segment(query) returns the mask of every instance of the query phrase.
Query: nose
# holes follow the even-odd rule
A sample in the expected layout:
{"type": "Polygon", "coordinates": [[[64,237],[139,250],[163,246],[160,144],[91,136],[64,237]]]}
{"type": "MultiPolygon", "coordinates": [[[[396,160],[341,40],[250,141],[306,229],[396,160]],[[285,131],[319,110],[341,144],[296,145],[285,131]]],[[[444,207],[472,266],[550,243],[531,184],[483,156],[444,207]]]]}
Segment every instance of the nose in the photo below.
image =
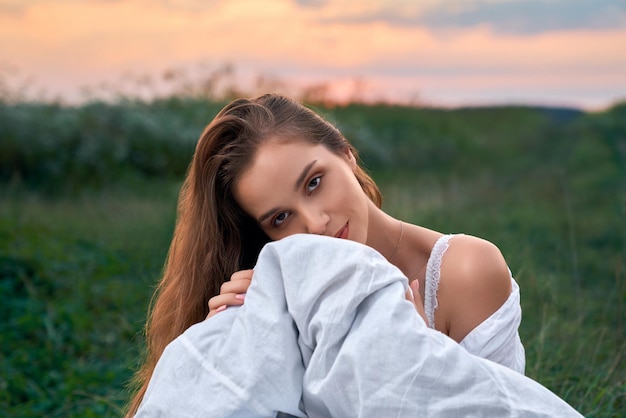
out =
{"type": "Polygon", "coordinates": [[[307,233],[311,234],[324,235],[326,232],[329,219],[329,216],[323,212],[314,209],[302,212],[302,216],[304,221],[305,228],[307,233]]]}

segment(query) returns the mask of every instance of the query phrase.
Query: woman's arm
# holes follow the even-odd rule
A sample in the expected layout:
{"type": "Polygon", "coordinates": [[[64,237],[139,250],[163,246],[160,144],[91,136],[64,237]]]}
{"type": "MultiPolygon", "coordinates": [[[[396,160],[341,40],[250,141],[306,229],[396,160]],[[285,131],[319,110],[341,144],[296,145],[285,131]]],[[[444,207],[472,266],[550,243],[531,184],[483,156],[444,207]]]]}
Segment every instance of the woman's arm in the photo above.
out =
{"type": "MultiPolygon", "coordinates": [[[[209,300],[209,312],[207,319],[226,309],[229,306],[239,306],[243,304],[245,299],[245,294],[250,285],[254,271],[250,270],[242,270],[235,273],[231,276],[230,281],[224,283],[221,287],[220,294],[214,297],[209,300]]],[[[412,303],[421,317],[426,321],[426,317],[423,303],[420,297],[415,298],[414,294],[419,296],[419,281],[415,280],[409,283],[409,288],[406,292],[406,299],[412,303]]]]}
{"type": "Polygon", "coordinates": [[[231,309],[214,319],[196,324],[169,345],[155,370],[137,417],[164,416],[275,416],[278,410],[294,415],[379,417],[384,416],[470,416],[581,417],[572,408],[538,383],[495,363],[473,356],[440,332],[428,328],[404,299],[407,281],[399,270],[371,248],[349,241],[311,235],[297,235],[267,245],[261,253],[245,306],[231,309]]]}

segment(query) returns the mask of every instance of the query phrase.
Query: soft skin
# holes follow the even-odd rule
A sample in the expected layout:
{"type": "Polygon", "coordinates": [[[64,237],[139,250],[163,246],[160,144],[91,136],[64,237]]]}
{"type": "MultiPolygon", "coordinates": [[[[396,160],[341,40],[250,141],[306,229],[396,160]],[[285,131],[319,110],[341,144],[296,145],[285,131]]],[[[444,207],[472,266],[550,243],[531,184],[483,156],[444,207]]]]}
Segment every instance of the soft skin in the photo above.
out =
{"type": "Polygon", "coordinates": [[[378,187],[359,162],[358,151],[338,129],[321,115],[291,98],[270,93],[249,99],[239,98],[225,105],[205,128],[200,136],[179,195],[176,222],[165,265],[146,318],[146,354],[133,379],[133,394],[126,416],[131,417],[140,404],[159,359],[168,345],[191,326],[232,306],[243,304],[254,273],[251,269],[268,242],[298,233],[319,234],[334,237],[331,241],[352,240],[374,249],[402,271],[409,280],[408,297],[424,320],[425,271],[435,244],[440,238],[445,252],[432,253],[436,260],[444,259],[428,277],[428,323],[464,346],[470,353],[504,363],[523,371],[524,353],[518,330],[521,313],[518,289],[497,247],[486,241],[466,235],[445,235],[420,226],[402,222],[382,211],[382,196],[378,187]]]}
{"type": "MultiPolygon", "coordinates": [[[[275,138],[260,145],[250,165],[241,175],[235,189],[235,196],[239,205],[256,220],[267,235],[274,241],[298,233],[310,233],[350,239],[371,246],[389,259],[409,278],[415,298],[408,292],[407,297],[414,302],[419,313],[423,318],[424,279],[427,261],[434,244],[442,234],[419,226],[400,222],[380,209],[366,196],[354,175],[356,160],[349,150],[339,155],[320,145],[316,145],[293,138],[275,138]]],[[[442,264],[435,328],[459,342],[473,329],[499,308],[506,300],[512,289],[507,264],[498,248],[487,241],[471,236],[458,236],[452,241],[442,264]]],[[[235,273],[222,287],[220,295],[210,299],[210,317],[227,306],[243,304],[245,292],[252,278],[252,270],[235,273]]]]}

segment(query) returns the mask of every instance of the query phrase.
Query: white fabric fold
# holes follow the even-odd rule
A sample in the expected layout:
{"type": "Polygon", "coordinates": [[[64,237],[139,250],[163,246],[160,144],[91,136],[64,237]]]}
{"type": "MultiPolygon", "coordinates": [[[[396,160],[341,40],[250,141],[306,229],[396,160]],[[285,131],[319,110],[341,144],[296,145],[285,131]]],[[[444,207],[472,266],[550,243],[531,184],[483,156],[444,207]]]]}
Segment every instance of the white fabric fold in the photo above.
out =
{"type": "Polygon", "coordinates": [[[581,417],[576,411],[542,385],[505,367],[472,355],[446,336],[429,328],[404,296],[409,283],[399,270],[371,248],[350,241],[312,235],[295,235],[265,246],[259,258],[243,307],[231,307],[212,318],[195,325],[170,344],[159,361],[137,416],[242,417],[271,417],[280,411],[297,416],[324,417],[447,417],[452,416],[581,417]]]}
{"type": "Polygon", "coordinates": [[[516,281],[511,277],[512,290],[509,297],[502,306],[487,319],[471,331],[459,344],[469,352],[480,357],[485,358],[503,365],[523,374],[525,369],[525,350],[520,338],[518,331],[521,321],[520,289],[516,281]]]}

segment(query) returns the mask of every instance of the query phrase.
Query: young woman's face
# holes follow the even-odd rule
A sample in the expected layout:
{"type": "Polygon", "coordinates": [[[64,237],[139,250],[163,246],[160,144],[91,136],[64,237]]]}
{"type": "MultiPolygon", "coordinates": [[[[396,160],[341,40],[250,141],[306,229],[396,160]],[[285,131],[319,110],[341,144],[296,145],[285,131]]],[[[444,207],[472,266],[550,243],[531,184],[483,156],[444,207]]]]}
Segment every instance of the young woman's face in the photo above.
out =
{"type": "Polygon", "coordinates": [[[356,160],[350,151],[337,155],[322,145],[316,145],[300,140],[287,141],[269,140],[261,145],[257,151],[251,166],[243,172],[235,186],[235,198],[244,211],[254,218],[270,239],[275,240],[297,233],[310,233],[337,237],[365,243],[367,238],[368,214],[368,199],[354,175],[356,160]]]}

